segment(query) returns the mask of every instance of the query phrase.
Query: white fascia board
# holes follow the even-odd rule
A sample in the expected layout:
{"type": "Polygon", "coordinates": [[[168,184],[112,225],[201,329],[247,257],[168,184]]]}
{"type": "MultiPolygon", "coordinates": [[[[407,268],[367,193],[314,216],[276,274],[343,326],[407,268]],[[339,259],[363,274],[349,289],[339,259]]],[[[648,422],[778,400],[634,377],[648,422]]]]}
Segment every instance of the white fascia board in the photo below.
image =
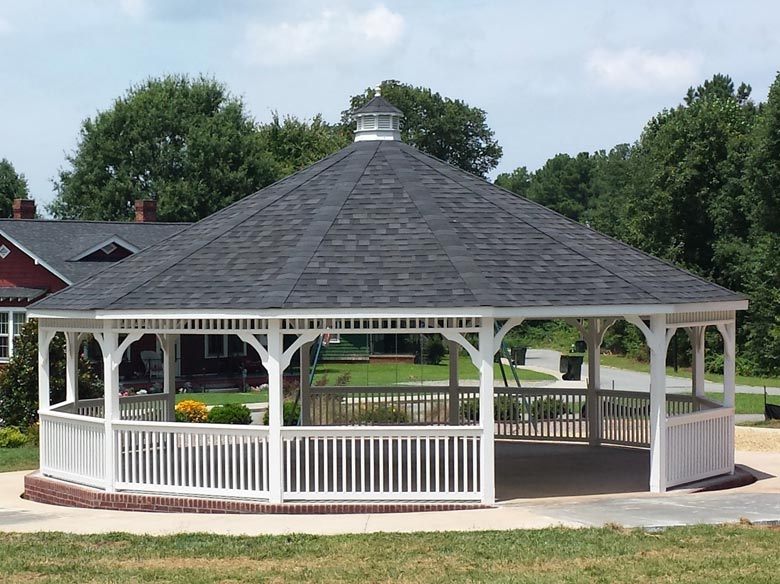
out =
{"type": "Polygon", "coordinates": [[[103,241],[89,248],[85,251],[67,261],[78,261],[84,258],[110,244],[114,244],[127,250],[134,254],[141,250],[141,249],[118,236],[114,235],[103,241]]]}
{"type": "Polygon", "coordinates": [[[211,319],[271,318],[275,319],[368,318],[466,318],[470,317],[548,319],[560,318],[621,317],[625,315],[647,316],[653,314],[669,314],[687,312],[745,310],[748,304],[747,300],[682,304],[601,305],[583,306],[498,308],[486,307],[468,307],[441,309],[408,308],[380,309],[321,309],[283,310],[275,309],[252,311],[242,310],[162,309],[117,311],[95,310],[78,311],[35,309],[30,312],[31,316],[49,318],[94,318],[98,320],[151,318],[156,319],[206,318],[211,319]]]}
{"type": "Polygon", "coordinates": [[[96,319],[95,312],[90,310],[85,310],[81,311],[75,310],[61,310],[28,308],[28,315],[32,318],[69,319],[96,319]]]}
{"type": "Polygon", "coordinates": [[[52,267],[50,265],[6,233],[0,229],[0,234],[13,244],[16,247],[31,258],[36,264],[40,265],[65,282],[68,286],[74,283],[52,267]]]}

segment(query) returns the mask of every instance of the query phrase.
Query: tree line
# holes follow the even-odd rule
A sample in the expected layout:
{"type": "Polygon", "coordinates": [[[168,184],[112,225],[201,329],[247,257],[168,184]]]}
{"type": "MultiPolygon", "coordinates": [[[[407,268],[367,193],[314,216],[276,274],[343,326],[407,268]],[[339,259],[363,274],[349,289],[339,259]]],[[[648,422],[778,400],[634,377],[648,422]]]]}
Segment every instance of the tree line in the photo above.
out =
{"type": "MultiPolygon", "coordinates": [[[[780,75],[774,80],[765,103],[753,102],[750,86],[743,83],[737,87],[729,76],[717,75],[697,87],[690,88],[679,105],[662,111],[648,122],[636,142],[593,153],[559,154],[549,159],[541,169],[531,173],[524,167],[499,175],[495,183],[596,229],[749,297],[750,309],[740,317],[738,369],[745,374],[780,374],[780,185],[780,75]]],[[[620,325],[607,341],[617,351],[630,353],[637,334],[620,325]]],[[[717,371],[722,365],[715,356],[708,368],[717,371]]],[[[719,344],[716,334],[709,343],[719,344]]]]}
{"type": "MultiPolygon", "coordinates": [[[[680,103],[653,116],[635,142],[592,153],[556,154],[534,173],[523,167],[497,176],[496,184],[749,297],[751,310],[740,316],[738,368],[744,373],[780,375],[780,261],[780,76],[774,80],[765,103],[754,102],[749,84],[736,85],[727,75],[716,75],[699,86],[690,88],[680,103]]],[[[353,112],[375,95],[371,88],[352,96],[339,121],[331,124],[318,115],[309,120],[274,114],[270,122],[259,124],[251,116],[242,100],[213,78],[172,75],[135,84],[108,109],[82,122],[78,143],[54,181],[57,197],[48,209],[55,217],[103,220],[131,220],[136,198],[156,199],[160,221],[195,221],[347,145],[353,136],[353,112]]],[[[484,178],[497,166],[503,154],[483,110],[424,88],[390,80],[382,83],[382,94],[404,112],[403,139],[421,150],[484,178]]],[[[11,198],[27,196],[26,182],[5,159],[0,164],[0,214],[8,216],[11,198]]],[[[634,328],[620,323],[606,339],[609,350],[636,355],[644,345],[634,328]]],[[[707,366],[716,371],[720,365],[715,357],[707,366]]],[[[708,341],[718,345],[717,334],[708,341]]]]}

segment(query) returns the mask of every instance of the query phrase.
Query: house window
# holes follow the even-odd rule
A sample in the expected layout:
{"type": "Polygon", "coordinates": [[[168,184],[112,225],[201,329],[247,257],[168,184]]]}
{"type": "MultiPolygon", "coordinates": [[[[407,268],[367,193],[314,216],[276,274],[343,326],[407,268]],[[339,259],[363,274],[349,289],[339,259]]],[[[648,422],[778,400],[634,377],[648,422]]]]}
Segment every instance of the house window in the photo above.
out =
{"type": "Polygon", "coordinates": [[[25,312],[19,311],[12,311],[4,310],[0,312],[0,362],[6,362],[13,354],[13,349],[14,341],[20,333],[22,327],[26,320],[25,312]]]}
{"type": "Polygon", "coordinates": [[[205,335],[205,358],[220,358],[234,356],[246,356],[246,344],[234,335],[205,335]]]}

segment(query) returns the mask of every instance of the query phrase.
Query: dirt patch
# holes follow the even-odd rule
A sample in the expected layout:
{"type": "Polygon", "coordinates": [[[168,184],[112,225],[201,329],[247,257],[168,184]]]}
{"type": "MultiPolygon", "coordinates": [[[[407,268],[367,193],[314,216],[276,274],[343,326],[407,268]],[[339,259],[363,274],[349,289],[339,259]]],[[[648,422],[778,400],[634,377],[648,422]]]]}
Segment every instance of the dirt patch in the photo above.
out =
{"type": "Polygon", "coordinates": [[[735,429],[735,449],[739,451],[758,452],[780,452],[780,430],[774,429],[756,428],[737,426],[735,429]]]}

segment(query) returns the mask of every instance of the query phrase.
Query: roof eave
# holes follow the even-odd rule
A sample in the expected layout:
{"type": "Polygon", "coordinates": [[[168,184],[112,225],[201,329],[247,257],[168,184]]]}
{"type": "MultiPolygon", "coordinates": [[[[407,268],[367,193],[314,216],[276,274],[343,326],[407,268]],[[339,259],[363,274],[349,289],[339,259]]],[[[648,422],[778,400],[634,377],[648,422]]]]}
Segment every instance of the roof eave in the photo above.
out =
{"type": "Polygon", "coordinates": [[[220,309],[194,309],[172,310],[168,309],[104,310],[30,309],[30,316],[42,318],[89,318],[99,320],[145,318],[167,319],[184,318],[346,318],[374,317],[383,318],[432,317],[466,317],[543,319],[566,318],[622,317],[627,315],[646,316],[653,314],[671,314],[716,311],[739,311],[748,309],[748,299],[738,299],[690,303],[550,306],[526,307],[474,307],[430,308],[362,308],[262,309],[255,311],[243,309],[230,310],[220,309]]]}

